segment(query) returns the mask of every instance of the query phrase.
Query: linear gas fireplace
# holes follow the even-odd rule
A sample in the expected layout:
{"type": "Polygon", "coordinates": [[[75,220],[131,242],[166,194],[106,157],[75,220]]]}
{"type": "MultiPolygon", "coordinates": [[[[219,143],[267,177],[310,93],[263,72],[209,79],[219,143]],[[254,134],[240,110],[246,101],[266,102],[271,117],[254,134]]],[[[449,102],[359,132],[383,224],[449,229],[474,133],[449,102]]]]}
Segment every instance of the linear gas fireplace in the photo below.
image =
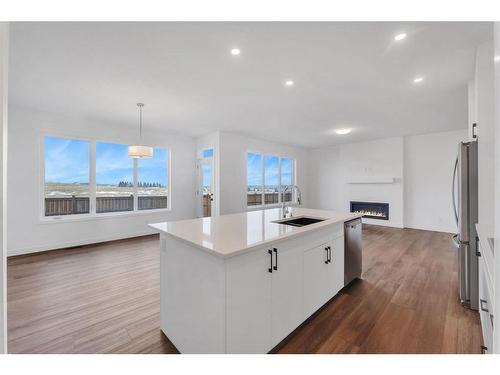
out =
{"type": "Polygon", "coordinates": [[[383,220],[389,220],[389,203],[370,202],[366,202],[352,201],[350,203],[350,211],[356,213],[363,213],[365,218],[369,218],[383,220]]]}

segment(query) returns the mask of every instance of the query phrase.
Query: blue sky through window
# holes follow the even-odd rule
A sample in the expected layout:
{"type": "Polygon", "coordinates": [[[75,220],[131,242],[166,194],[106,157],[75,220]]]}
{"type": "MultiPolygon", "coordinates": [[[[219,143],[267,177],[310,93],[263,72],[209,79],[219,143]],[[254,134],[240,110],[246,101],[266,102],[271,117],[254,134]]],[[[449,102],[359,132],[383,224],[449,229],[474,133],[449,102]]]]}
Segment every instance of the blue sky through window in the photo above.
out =
{"type": "Polygon", "coordinates": [[[138,169],[139,177],[138,175],[139,182],[146,183],[159,183],[164,186],[168,186],[168,152],[166,149],[158,148],[154,148],[153,158],[147,159],[138,159],[138,169]]]}
{"type": "Polygon", "coordinates": [[[265,181],[265,186],[277,186],[279,183],[279,158],[276,156],[266,156],[265,159],[265,177],[264,175],[265,181]]]}
{"type": "Polygon", "coordinates": [[[262,185],[262,155],[254,153],[247,153],[247,186],[258,186],[262,185]]]}
{"type": "Polygon", "coordinates": [[[213,149],[205,149],[204,151],[203,149],[202,156],[204,158],[213,157],[213,149]]]}
{"type": "Polygon", "coordinates": [[[283,158],[281,161],[281,184],[284,185],[291,185],[292,183],[293,162],[291,159],[287,159],[283,158]]]}
{"type": "Polygon", "coordinates": [[[44,144],[45,170],[45,181],[55,183],[89,183],[89,165],[90,143],[86,141],[74,140],[52,137],[45,137],[44,144]]]}
{"type": "Polygon", "coordinates": [[[133,160],[128,155],[128,146],[120,144],[106,143],[96,142],[96,183],[99,185],[116,185],[121,181],[133,183],[133,160]]]}

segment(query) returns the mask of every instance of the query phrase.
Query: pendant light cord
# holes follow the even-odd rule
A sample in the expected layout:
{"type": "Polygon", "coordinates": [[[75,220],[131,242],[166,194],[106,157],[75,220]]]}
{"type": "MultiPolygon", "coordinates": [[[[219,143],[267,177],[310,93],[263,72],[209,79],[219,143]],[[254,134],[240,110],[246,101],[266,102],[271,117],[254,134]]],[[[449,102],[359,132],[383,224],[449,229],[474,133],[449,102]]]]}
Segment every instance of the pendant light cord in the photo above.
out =
{"type": "Polygon", "coordinates": [[[142,103],[137,103],[138,108],[139,106],[140,116],[140,140],[142,140],[142,134],[143,118],[143,114],[142,112],[144,104],[142,103]]]}

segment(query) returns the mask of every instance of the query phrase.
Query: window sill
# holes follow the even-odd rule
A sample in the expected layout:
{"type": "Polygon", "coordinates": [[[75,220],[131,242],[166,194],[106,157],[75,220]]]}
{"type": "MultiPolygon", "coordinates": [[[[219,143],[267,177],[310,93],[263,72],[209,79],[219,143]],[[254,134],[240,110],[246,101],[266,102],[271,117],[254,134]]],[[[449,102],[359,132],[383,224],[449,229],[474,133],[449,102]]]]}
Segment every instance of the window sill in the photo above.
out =
{"type": "Polygon", "coordinates": [[[122,218],[146,215],[149,214],[153,214],[168,213],[172,212],[171,208],[164,209],[156,209],[148,210],[132,211],[116,212],[106,213],[102,213],[67,215],[59,216],[41,217],[38,224],[52,224],[73,222],[90,221],[107,219],[118,218],[122,218]]]}
{"type": "MultiPolygon", "coordinates": [[[[275,203],[277,204],[258,205],[251,206],[247,206],[247,211],[265,210],[266,209],[279,208],[283,204],[279,203],[275,203]]],[[[293,207],[299,205],[295,202],[291,203],[286,204],[293,207]]]]}

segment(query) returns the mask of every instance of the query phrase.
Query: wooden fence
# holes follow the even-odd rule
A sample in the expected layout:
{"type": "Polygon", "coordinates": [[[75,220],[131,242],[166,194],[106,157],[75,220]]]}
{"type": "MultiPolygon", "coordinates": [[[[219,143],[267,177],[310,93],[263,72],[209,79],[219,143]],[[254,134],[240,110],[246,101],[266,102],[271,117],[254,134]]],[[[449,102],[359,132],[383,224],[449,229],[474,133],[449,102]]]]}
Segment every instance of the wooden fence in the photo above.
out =
{"type": "MultiPolygon", "coordinates": [[[[251,192],[252,193],[247,193],[247,206],[262,205],[262,195],[261,193],[257,193],[251,192]]],[[[264,194],[264,198],[265,204],[277,204],[278,202],[279,193],[277,192],[268,192],[264,194]]],[[[292,200],[292,193],[290,192],[286,192],[285,195],[285,201],[288,202],[292,200]]]]}
{"type": "MultiPolygon", "coordinates": [[[[45,198],[45,216],[54,216],[90,213],[90,201],[88,197],[73,197],[51,198],[45,198]]],[[[113,197],[96,197],[96,212],[101,213],[133,211],[134,205],[134,201],[133,194],[129,196],[113,197]]],[[[143,210],[168,208],[168,196],[138,196],[138,209],[143,210]]]]}

